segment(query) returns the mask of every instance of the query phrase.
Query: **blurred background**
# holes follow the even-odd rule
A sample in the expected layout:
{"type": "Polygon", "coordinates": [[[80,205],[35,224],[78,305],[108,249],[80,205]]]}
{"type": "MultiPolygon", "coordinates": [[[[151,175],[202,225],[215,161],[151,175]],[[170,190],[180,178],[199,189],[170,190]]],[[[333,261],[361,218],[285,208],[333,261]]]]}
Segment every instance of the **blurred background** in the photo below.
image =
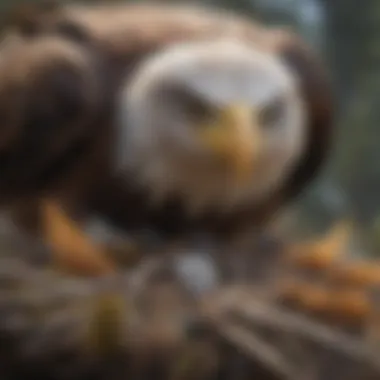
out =
{"type": "MultiPolygon", "coordinates": [[[[301,234],[324,230],[338,219],[345,217],[353,218],[356,224],[356,230],[364,243],[366,253],[380,254],[380,0],[365,0],[365,7],[357,0],[192,0],[195,2],[230,9],[250,15],[254,18],[268,23],[290,27],[299,32],[322,55],[330,70],[334,88],[337,113],[335,142],[329,159],[318,179],[291,208],[289,215],[294,226],[301,234]]],[[[0,0],[0,5],[4,9],[11,4],[16,4],[17,0],[0,0]]],[[[175,3],[184,0],[170,0],[175,3]]]]}

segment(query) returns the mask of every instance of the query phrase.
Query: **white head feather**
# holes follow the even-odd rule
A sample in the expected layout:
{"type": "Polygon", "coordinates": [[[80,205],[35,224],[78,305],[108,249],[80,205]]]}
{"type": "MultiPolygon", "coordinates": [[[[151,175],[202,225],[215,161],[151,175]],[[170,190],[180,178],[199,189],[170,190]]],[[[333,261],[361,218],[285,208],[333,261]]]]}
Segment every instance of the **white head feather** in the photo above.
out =
{"type": "Polygon", "coordinates": [[[307,118],[295,75],[276,57],[235,40],[220,39],[216,41],[185,43],[173,46],[147,59],[123,88],[117,110],[120,124],[119,148],[116,154],[115,170],[125,173],[151,189],[153,199],[157,201],[172,195],[180,195],[190,212],[199,212],[214,206],[225,211],[248,204],[259,203],[287,179],[292,168],[297,164],[305,146],[305,127],[307,118]],[[257,108],[263,108],[279,99],[282,105],[278,118],[263,131],[263,144],[259,164],[252,173],[252,179],[244,186],[237,187],[222,168],[218,167],[198,141],[192,116],[170,95],[170,86],[184,88],[215,107],[244,102],[257,108]]]}

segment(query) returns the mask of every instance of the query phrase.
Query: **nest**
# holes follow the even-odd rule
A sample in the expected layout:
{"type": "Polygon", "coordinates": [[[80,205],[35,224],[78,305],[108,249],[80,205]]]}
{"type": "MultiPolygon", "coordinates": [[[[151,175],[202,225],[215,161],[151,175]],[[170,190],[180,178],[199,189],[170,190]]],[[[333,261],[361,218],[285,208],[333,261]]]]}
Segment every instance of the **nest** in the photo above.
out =
{"type": "Polygon", "coordinates": [[[43,379],[197,379],[276,379],[281,380],[322,379],[369,380],[380,378],[380,366],[377,352],[361,338],[319,323],[283,305],[275,293],[273,285],[280,269],[278,262],[280,246],[266,243],[257,246],[254,254],[214,254],[211,249],[205,253],[195,249],[172,248],[161,255],[146,255],[137,263],[114,274],[95,278],[76,277],[61,273],[50,266],[49,252],[18,239],[16,243],[2,238],[0,274],[0,334],[1,344],[0,374],[2,379],[38,378],[43,379]],[[248,282],[243,269],[251,274],[248,282]]]}

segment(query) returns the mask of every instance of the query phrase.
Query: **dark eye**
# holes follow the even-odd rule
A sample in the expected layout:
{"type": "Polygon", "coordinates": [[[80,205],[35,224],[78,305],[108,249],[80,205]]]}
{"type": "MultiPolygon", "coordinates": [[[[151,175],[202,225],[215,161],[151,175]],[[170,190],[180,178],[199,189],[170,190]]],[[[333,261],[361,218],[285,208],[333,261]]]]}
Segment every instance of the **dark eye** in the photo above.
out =
{"type": "Polygon", "coordinates": [[[203,99],[197,93],[193,92],[189,89],[183,87],[175,86],[170,86],[165,90],[166,92],[167,100],[179,110],[192,119],[196,122],[198,121],[200,122],[212,118],[215,112],[215,109],[203,99]]]}
{"type": "Polygon", "coordinates": [[[278,98],[262,109],[260,113],[260,120],[261,124],[264,127],[268,128],[273,127],[283,118],[285,114],[285,110],[286,106],[285,102],[282,98],[278,98]]]}

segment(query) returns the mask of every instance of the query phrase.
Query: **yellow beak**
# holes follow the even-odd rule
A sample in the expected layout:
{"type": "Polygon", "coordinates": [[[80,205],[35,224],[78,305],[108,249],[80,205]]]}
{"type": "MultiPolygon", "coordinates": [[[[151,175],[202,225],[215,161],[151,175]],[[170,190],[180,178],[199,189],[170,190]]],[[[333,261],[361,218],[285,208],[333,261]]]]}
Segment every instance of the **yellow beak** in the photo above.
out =
{"type": "Polygon", "coordinates": [[[261,131],[257,116],[258,114],[251,106],[239,105],[232,105],[222,109],[210,125],[200,128],[201,138],[208,148],[213,151],[217,157],[221,158],[231,169],[239,182],[246,182],[251,176],[254,168],[254,164],[260,153],[261,141],[261,131]]]}

